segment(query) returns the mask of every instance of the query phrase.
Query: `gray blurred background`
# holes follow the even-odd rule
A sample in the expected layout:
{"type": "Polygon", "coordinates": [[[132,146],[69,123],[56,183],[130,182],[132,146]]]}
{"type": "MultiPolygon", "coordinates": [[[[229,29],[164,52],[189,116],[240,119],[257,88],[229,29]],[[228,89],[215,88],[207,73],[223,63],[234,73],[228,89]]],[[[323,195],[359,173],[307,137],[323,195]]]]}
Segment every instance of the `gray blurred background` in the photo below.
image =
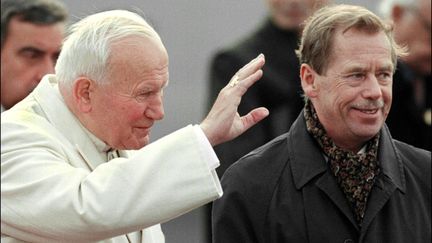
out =
{"type": "MultiPolygon", "coordinates": [[[[249,32],[263,20],[267,10],[265,0],[120,0],[63,0],[70,11],[72,23],[88,15],[105,10],[118,9],[125,9],[140,13],[156,30],[160,35],[168,51],[170,59],[170,83],[165,92],[165,119],[155,125],[151,135],[153,141],[180,128],[189,124],[197,124],[203,119],[207,112],[205,109],[207,101],[208,83],[208,68],[211,57],[218,49],[238,39],[249,32]]],[[[207,243],[204,221],[205,213],[202,207],[162,225],[166,238],[166,243],[207,243]]],[[[338,0],[334,2],[362,5],[375,12],[380,0],[355,0],[345,1],[338,0]]]]}

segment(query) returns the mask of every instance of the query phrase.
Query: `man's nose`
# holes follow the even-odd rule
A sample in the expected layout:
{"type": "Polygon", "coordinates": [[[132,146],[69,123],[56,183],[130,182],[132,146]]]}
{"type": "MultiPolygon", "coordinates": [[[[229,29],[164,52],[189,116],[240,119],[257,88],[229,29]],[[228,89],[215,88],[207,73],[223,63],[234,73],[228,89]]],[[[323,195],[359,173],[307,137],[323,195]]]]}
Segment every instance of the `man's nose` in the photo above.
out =
{"type": "Polygon", "coordinates": [[[149,106],[146,111],[145,115],[150,118],[156,120],[162,120],[164,117],[164,110],[162,97],[163,96],[159,95],[153,99],[149,105],[149,106]]]}
{"type": "Polygon", "coordinates": [[[375,75],[370,75],[367,79],[365,83],[365,88],[363,92],[364,99],[365,98],[375,100],[381,98],[382,96],[382,88],[378,80],[375,75]]]}

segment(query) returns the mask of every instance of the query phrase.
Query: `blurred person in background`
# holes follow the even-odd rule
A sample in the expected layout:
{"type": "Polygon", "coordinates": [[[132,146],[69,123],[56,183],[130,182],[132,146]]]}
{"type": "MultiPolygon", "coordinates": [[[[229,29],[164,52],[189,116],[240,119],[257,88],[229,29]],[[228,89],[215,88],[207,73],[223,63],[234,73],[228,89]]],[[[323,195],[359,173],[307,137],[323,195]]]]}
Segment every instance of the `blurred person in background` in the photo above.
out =
{"type": "Polygon", "coordinates": [[[390,129],[394,138],[424,149],[431,150],[431,89],[432,85],[431,80],[431,0],[384,0],[380,7],[381,14],[389,20],[393,22],[394,34],[397,42],[408,49],[408,55],[399,59],[394,79],[393,94],[396,98],[393,103],[391,111],[386,122],[390,129]]]}
{"type": "Polygon", "coordinates": [[[54,0],[1,0],[1,111],[9,109],[28,95],[37,85],[45,74],[53,73],[55,64],[61,48],[62,41],[64,37],[64,31],[68,15],[65,7],[61,2],[54,0]]]}
{"type": "Polygon", "coordinates": [[[221,161],[221,166],[217,169],[220,177],[227,167],[244,155],[256,148],[288,130],[303,106],[299,74],[299,63],[295,53],[301,33],[303,22],[319,7],[330,2],[326,0],[266,0],[269,12],[266,18],[257,29],[237,42],[217,52],[211,63],[209,78],[210,82],[210,89],[209,104],[216,98],[219,89],[226,85],[227,78],[231,76],[252,57],[262,53],[266,54],[266,64],[262,81],[250,89],[248,93],[242,98],[242,102],[239,107],[239,113],[243,114],[252,107],[264,106],[270,110],[271,115],[248,131],[241,137],[214,148],[221,161]]]}

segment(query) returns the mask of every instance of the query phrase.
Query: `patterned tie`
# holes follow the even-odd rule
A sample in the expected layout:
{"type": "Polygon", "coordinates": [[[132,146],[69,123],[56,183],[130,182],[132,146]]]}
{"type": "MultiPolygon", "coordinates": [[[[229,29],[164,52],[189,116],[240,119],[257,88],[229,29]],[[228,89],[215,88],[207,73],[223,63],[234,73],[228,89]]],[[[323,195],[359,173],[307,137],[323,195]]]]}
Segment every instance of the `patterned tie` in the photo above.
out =
{"type": "Polygon", "coordinates": [[[377,154],[379,139],[379,133],[373,138],[367,142],[365,153],[358,154],[344,150],[336,146],[329,136],[328,138],[325,130],[319,120],[310,100],[305,106],[304,113],[308,132],[312,134],[319,144],[328,158],[328,161],[332,172],[350,204],[358,224],[361,225],[366,208],[368,196],[374,184],[374,179],[380,172],[377,159],[377,154]]]}

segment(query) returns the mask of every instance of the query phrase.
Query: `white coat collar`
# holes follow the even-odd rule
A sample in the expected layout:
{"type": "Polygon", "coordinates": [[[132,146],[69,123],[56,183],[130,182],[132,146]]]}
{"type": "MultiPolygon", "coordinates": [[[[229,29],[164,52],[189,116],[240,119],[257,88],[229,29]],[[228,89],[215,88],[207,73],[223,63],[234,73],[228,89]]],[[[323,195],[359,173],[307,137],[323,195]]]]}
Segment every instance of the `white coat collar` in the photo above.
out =
{"type": "Polygon", "coordinates": [[[52,73],[44,77],[33,93],[36,100],[40,105],[50,123],[58,129],[62,134],[77,150],[88,165],[91,170],[93,170],[102,163],[106,162],[106,158],[100,150],[103,144],[93,142],[95,137],[91,138],[88,132],[73,113],[69,109],[59,91],[57,79],[52,73]]]}

